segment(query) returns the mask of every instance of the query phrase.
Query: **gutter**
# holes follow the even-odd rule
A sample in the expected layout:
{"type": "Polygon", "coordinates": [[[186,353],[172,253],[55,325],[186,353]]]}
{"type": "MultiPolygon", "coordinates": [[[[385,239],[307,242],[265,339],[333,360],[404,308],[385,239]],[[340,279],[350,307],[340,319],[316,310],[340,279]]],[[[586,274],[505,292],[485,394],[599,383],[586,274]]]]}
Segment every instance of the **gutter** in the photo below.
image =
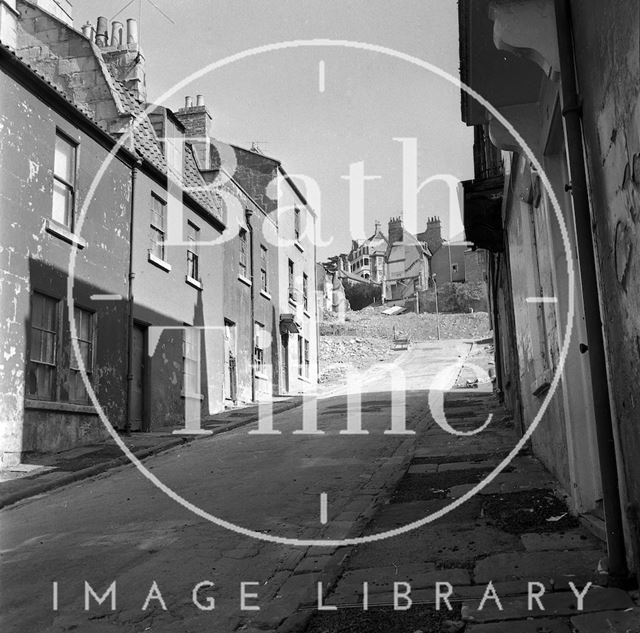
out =
{"type": "Polygon", "coordinates": [[[606,364],[606,359],[592,230],[592,222],[584,158],[584,148],[582,132],[582,109],[577,87],[570,3],[566,0],[555,0],[557,33],[560,64],[562,108],[567,145],[567,152],[571,181],[570,186],[577,240],[578,259],[584,299],[584,306],[596,430],[603,494],[610,582],[614,585],[623,584],[629,573],[627,568],[614,433],[606,364]]]}

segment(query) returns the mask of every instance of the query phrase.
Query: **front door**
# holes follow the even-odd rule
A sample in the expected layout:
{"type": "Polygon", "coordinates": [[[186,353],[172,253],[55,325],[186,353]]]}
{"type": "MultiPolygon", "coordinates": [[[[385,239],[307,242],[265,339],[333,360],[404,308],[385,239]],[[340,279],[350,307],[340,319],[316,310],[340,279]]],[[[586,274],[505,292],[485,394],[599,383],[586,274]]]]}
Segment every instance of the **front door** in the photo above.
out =
{"type": "Polygon", "coordinates": [[[133,376],[131,418],[130,422],[132,431],[138,431],[143,429],[145,413],[145,385],[146,347],[145,343],[146,337],[146,328],[136,324],[133,330],[132,361],[132,372],[133,376]]]}
{"type": "Polygon", "coordinates": [[[232,321],[225,319],[224,354],[224,398],[235,403],[237,400],[237,380],[236,357],[236,326],[232,321]]]}
{"type": "Polygon", "coordinates": [[[289,351],[288,347],[289,338],[289,334],[281,334],[281,389],[282,393],[289,393],[289,351]]]}

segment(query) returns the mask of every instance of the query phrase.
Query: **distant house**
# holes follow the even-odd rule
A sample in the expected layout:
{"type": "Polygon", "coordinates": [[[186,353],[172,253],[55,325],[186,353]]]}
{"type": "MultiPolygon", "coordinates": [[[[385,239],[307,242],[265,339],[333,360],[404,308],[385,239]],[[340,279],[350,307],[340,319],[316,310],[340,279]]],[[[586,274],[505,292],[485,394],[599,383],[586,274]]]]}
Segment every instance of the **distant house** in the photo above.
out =
{"type": "Polygon", "coordinates": [[[441,221],[438,216],[428,218],[426,230],[416,236],[419,241],[426,244],[431,254],[431,275],[435,274],[436,283],[440,284],[450,282],[463,282],[467,280],[466,262],[465,253],[468,249],[467,244],[452,243],[442,238],[441,227],[441,221]]]}
{"type": "Polygon", "coordinates": [[[363,278],[378,283],[384,282],[385,264],[385,259],[388,246],[388,240],[381,230],[381,223],[376,220],[374,233],[367,239],[361,242],[355,241],[352,242],[352,248],[348,256],[349,267],[348,271],[363,278]]]}
{"type": "Polygon", "coordinates": [[[429,261],[431,254],[427,246],[416,237],[404,229],[401,217],[390,218],[387,251],[385,255],[385,280],[383,286],[383,298],[385,302],[399,302],[413,298],[418,291],[427,288],[429,283],[430,269],[429,261]]]}

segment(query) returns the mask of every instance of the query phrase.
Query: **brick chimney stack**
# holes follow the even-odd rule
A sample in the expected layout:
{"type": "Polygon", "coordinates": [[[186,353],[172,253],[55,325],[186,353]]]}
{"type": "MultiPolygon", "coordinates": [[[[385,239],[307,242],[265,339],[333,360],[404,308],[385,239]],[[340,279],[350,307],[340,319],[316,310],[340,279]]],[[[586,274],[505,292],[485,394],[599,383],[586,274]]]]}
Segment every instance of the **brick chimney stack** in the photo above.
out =
{"type": "Polygon", "coordinates": [[[185,97],[185,105],[176,112],[175,115],[185,127],[185,139],[191,143],[196,152],[202,168],[206,170],[211,168],[211,156],[209,148],[212,128],[212,117],[206,105],[203,95],[197,95],[195,105],[191,96],[185,97]]]}
{"type": "Polygon", "coordinates": [[[404,241],[403,237],[404,237],[403,225],[402,216],[390,218],[388,225],[388,235],[389,243],[391,244],[404,241]]]}
{"type": "Polygon", "coordinates": [[[374,235],[375,235],[379,232],[381,228],[381,224],[379,220],[375,220],[374,229],[374,235]]]}
{"type": "Polygon", "coordinates": [[[441,232],[441,219],[437,216],[428,218],[426,230],[418,236],[419,240],[427,243],[428,247],[432,254],[439,250],[443,242],[441,232]]]}
{"type": "Polygon", "coordinates": [[[95,43],[101,50],[103,58],[114,78],[124,84],[127,89],[132,92],[137,100],[142,103],[146,103],[146,84],[145,61],[144,55],[139,45],[137,20],[131,18],[126,20],[126,33],[122,22],[114,21],[111,25],[111,38],[108,42],[108,21],[104,18],[98,18],[95,36],[95,43]]]}

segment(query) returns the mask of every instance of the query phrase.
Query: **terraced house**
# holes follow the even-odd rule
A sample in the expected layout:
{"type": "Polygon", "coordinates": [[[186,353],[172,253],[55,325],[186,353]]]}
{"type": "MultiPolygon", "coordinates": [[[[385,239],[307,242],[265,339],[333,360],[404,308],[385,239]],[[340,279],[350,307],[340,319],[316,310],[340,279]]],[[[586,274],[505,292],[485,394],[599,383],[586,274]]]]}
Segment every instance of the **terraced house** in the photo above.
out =
{"type": "MultiPolygon", "coordinates": [[[[176,112],[147,103],[145,63],[134,19],[110,24],[103,17],[77,31],[73,26],[71,2],[51,0],[3,2],[0,17],[2,81],[0,184],[2,203],[2,327],[4,346],[0,424],[3,464],[17,463],[25,453],[55,451],[107,437],[107,425],[122,431],[170,430],[199,433],[202,419],[230,405],[310,390],[317,378],[314,226],[316,217],[279,162],[269,159],[269,178],[286,194],[267,196],[267,183],[256,184],[217,158],[220,145],[211,135],[211,117],[201,96],[176,112]]],[[[227,145],[249,171],[267,159],[258,153],[227,145]]]]}

